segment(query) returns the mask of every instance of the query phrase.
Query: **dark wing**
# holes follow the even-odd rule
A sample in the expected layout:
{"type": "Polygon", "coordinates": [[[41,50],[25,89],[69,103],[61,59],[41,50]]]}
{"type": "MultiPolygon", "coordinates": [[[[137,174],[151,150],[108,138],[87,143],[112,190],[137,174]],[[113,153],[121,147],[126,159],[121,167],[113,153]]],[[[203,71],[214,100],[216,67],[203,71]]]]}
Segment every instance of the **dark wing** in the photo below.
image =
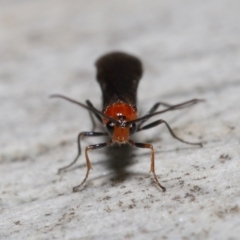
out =
{"type": "Polygon", "coordinates": [[[136,105],[136,93],[139,81],[141,77],[143,72],[141,63],[139,59],[133,56],[124,53],[118,52],[113,52],[103,56],[98,59],[96,63],[97,71],[97,79],[101,87],[103,96],[103,107],[105,108],[109,105],[120,100],[129,104],[135,107],[136,105]]]}

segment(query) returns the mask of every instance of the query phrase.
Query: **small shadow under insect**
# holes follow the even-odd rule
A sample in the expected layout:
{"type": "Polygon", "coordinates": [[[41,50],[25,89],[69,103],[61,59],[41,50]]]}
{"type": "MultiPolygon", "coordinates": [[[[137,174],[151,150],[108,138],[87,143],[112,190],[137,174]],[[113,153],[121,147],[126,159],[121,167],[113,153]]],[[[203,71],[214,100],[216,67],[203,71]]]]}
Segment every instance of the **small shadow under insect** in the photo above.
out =
{"type": "Polygon", "coordinates": [[[112,180],[117,181],[115,182],[123,181],[127,178],[132,174],[128,172],[127,168],[132,165],[134,164],[134,158],[135,154],[133,153],[134,149],[130,146],[126,144],[127,145],[123,145],[117,146],[119,145],[114,145],[108,148],[106,148],[106,161],[104,162],[105,166],[108,170],[112,171],[114,172],[110,174],[114,176],[112,176],[112,180]]]}

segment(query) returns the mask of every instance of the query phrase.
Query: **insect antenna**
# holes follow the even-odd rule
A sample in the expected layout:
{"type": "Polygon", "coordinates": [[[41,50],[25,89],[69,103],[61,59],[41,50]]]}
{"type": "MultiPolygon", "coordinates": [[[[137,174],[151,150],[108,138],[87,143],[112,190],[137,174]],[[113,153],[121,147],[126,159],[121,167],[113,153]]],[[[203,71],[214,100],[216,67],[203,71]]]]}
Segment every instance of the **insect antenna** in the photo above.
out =
{"type": "Polygon", "coordinates": [[[191,99],[193,100],[189,100],[189,101],[174,105],[163,110],[155,112],[155,113],[148,114],[142,117],[138,118],[134,120],[129,121],[126,123],[129,127],[132,123],[134,123],[151,118],[152,117],[169,111],[176,110],[191,106],[199,102],[202,102],[206,100],[202,99],[191,99]]]}
{"type": "Polygon", "coordinates": [[[79,102],[67,97],[60,94],[53,94],[49,96],[51,97],[49,98],[61,98],[78,105],[90,111],[98,114],[112,121],[112,122],[117,123],[117,120],[114,119],[110,117],[94,107],[95,106],[88,106],[80,102],[79,102]]]}

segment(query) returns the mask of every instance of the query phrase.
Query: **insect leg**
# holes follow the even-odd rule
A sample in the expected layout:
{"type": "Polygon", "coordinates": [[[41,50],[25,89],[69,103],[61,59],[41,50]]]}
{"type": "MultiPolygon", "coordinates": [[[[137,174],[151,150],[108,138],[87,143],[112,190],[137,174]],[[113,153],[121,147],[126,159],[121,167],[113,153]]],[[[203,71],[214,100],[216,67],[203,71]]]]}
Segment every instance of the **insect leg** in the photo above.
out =
{"type": "Polygon", "coordinates": [[[112,145],[112,141],[108,141],[110,142],[103,143],[92,145],[87,146],[85,150],[85,154],[87,167],[87,171],[85,177],[82,182],[78,185],[74,187],[73,188],[73,192],[75,192],[79,191],[81,186],[84,184],[88,177],[89,173],[90,170],[92,169],[90,161],[88,156],[88,152],[89,150],[93,150],[106,147],[112,145]]]}
{"type": "Polygon", "coordinates": [[[77,143],[78,141],[78,153],[75,159],[68,165],[64,167],[59,169],[58,172],[59,173],[60,173],[65,170],[67,169],[76,163],[77,160],[81,154],[81,145],[80,143],[81,137],[85,136],[90,137],[95,137],[108,135],[108,133],[100,132],[82,132],[78,134],[77,143]]]}
{"type": "Polygon", "coordinates": [[[155,121],[142,127],[137,130],[138,132],[144,130],[157,126],[163,123],[165,124],[169,131],[172,137],[184,143],[192,145],[198,145],[202,147],[202,143],[194,143],[186,141],[176,136],[175,134],[167,122],[161,119],[156,121],[155,121]]]}
{"type": "MultiPolygon", "coordinates": [[[[98,121],[102,123],[102,119],[100,115],[94,112],[89,111],[90,119],[91,117],[92,125],[93,126],[92,129],[93,132],[96,126],[93,116],[94,113],[95,117],[99,120],[98,121]]],[[[87,106],[92,107],[94,107],[92,103],[91,104],[90,100],[86,100],[86,102],[87,106]]]]}
{"type": "Polygon", "coordinates": [[[154,179],[159,186],[163,191],[164,193],[166,190],[166,188],[160,184],[160,183],[155,172],[155,166],[154,151],[153,146],[151,144],[143,143],[136,143],[131,140],[129,140],[129,143],[133,146],[137,147],[138,148],[147,148],[151,150],[151,161],[150,172],[154,173],[153,174],[154,179]]]}
{"type": "MultiPolygon", "coordinates": [[[[173,105],[166,103],[162,102],[159,102],[155,103],[152,107],[147,113],[145,116],[147,117],[149,115],[153,113],[157,110],[160,105],[162,105],[166,107],[172,107],[173,105]]],[[[141,127],[143,124],[145,122],[149,119],[147,118],[143,120],[139,123],[138,128],[138,129],[141,128],[141,127]]]]}

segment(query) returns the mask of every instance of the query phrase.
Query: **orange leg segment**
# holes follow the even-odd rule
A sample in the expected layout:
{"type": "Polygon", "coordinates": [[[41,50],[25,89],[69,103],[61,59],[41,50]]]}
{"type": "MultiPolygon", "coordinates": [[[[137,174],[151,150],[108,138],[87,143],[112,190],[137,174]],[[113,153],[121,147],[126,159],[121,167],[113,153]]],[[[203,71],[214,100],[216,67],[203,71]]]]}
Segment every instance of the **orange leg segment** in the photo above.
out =
{"type": "Polygon", "coordinates": [[[166,190],[166,188],[160,184],[160,183],[155,172],[155,167],[154,150],[152,145],[151,144],[143,143],[136,143],[130,140],[129,139],[129,143],[133,146],[137,147],[138,148],[146,148],[151,149],[151,163],[150,172],[154,173],[153,174],[154,179],[155,181],[158,185],[163,191],[164,193],[166,190]]]}

